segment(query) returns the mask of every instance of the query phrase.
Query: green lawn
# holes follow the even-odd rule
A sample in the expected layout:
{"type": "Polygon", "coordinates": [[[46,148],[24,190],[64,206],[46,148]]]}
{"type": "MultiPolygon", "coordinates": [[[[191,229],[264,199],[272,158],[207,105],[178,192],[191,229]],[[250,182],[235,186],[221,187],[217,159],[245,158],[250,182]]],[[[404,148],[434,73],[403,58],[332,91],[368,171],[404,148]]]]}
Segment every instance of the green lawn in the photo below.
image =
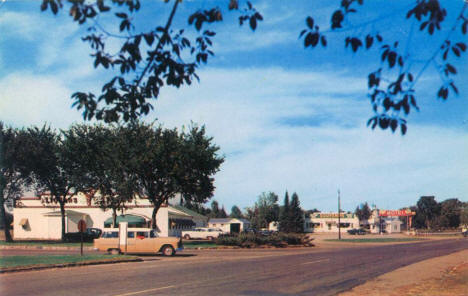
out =
{"type": "Polygon", "coordinates": [[[343,242],[368,243],[372,243],[376,242],[377,243],[396,242],[400,242],[417,241],[426,240],[423,238],[364,238],[360,239],[356,238],[357,239],[340,239],[342,240],[334,239],[327,239],[324,241],[343,242]]]}
{"type": "Polygon", "coordinates": [[[138,257],[133,256],[115,255],[91,254],[81,256],[79,255],[47,255],[25,256],[10,256],[0,257],[0,268],[23,267],[29,266],[46,265],[56,264],[75,263],[83,262],[104,261],[112,261],[118,259],[133,259],[138,257]]]}
{"type": "MultiPolygon", "coordinates": [[[[78,242],[68,243],[57,241],[18,241],[10,242],[0,241],[0,245],[5,246],[50,246],[71,247],[80,247],[80,243],[78,242]]],[[[82,244],[85,247],[92,247],[94,243],[88,242],[86,242],[82,244]]]]}

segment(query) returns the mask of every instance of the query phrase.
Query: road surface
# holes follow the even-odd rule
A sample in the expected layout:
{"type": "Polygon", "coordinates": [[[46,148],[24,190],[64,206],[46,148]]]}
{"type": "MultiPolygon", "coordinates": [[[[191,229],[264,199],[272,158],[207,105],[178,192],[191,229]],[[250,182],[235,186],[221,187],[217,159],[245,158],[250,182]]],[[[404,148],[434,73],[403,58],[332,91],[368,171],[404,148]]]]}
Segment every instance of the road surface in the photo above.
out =
{"type": "Polygon", "coordinates": [[[169,258],[158,256],[144,256],[145,262],[67,268],[6,274],[0,275],[0,295],[108,295],[119,296],[142,295],[333,295],[351,288],[379,275],[409,264],[430,258],[445,255],[468,248],[468,239],[454,239],[402,244],[384,245],[373,245],[359,244],[359,247],[280,249],[232,250],[186,250],[181,255],[169,258]]]}

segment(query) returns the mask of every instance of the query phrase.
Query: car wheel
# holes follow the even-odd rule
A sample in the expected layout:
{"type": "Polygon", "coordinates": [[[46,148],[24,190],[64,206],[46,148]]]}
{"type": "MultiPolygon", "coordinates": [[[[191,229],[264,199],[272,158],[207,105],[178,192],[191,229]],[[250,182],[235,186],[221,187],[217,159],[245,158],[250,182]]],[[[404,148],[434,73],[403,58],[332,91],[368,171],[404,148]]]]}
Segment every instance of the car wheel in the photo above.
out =
{"type": "Polygon", "coordinates": [[[191,236],[190,238],[190,235],[186,234],[185,236],[184,234],[184,239],[189,240],[190,240],[191,236]]]}
{"type": "Polygon", "coordinates": [[[112,255],[118,255],[120,254],[120,250],[118,249],[112,249],[108,250],[108,253],[112,255]]]}
{"type": "Polygon", "coordinates": [[[175,255],[175,251],[173,247],[167,245],[163,247],[162,251],[161,251],[164,256],[173,256],[175,255]]]}

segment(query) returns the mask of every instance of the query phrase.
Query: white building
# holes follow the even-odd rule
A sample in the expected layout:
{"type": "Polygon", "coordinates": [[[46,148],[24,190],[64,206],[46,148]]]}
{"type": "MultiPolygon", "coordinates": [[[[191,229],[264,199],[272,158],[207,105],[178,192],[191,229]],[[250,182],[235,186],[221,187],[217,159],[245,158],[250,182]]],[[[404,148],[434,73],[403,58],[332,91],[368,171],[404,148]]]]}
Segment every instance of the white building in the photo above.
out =
{"type": "MultiPolygon", "coordinates": [[[[325,233],[338,232],[338,213],[323,213],[317,212],[305,216],[304,223],[304,232],[310,232],[325,233]]],[[[355,228],[359,228],[359,220],[355,214],[349,213],[340,213],[340,225],[341,231],[346,231],[355,228]]]]}
{"type": "Polygon", "coordinates": [[[224,231],[224,232],[233,233],[238,233],[250,228],[250,223],[249,221],[245,219],[231,218],[211,218],[208,223],[208,227],[214,228],[218,228],[224,231]]]}
{"type": "MultiPolygon", "coordinates": [[[[17,201],[13,213],[14,235],[15,239],[61,239],[61,216],[59,204],[51,202],[51,198],[46,195],[38,197],[26,198],[22,198],[17,201]]],[[[69,202],[65,206],[65,232],[78,232],[78,222],[83,219],[89,229],[91,227],[103,229],[107,227],[112,227],[112,210],[103,211],[99,206],[94,203],[92,199],[83,194],[80,194],[70,198],[69,202]]],[[[208,218],[180,206],[164,205],[158,210],[156,217],[156,224],[161,236],[179,236],[182,230],[206,226],[208,218]]],[[[126,221],[134,227],[147,227],[151,225],[151,219],[153,207],[147,199],[134,199],[132,203],[127,204],[127,209],[118,213],[118,221],[126,221]]]]}

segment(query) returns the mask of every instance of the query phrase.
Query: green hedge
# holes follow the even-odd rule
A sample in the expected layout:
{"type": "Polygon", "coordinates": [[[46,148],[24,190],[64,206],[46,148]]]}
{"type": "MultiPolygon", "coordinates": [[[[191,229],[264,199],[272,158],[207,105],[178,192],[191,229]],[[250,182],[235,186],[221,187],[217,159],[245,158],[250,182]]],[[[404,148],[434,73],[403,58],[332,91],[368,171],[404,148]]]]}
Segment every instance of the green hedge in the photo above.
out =
{"type": "Polygon", "coordinates": [[[254,247],[262,245],[269,245],[277,247],[285,247],[288,245],[300,245],[302,244],[301,240],[303,236],[302,234],[288,233],[278,233],[266,236],[261,235],[252,233],[242,233],[238,235],[224,236],[217,238],[216,243],[218,245],[237,246],[249,248],[250,247],[254,247]]]}

